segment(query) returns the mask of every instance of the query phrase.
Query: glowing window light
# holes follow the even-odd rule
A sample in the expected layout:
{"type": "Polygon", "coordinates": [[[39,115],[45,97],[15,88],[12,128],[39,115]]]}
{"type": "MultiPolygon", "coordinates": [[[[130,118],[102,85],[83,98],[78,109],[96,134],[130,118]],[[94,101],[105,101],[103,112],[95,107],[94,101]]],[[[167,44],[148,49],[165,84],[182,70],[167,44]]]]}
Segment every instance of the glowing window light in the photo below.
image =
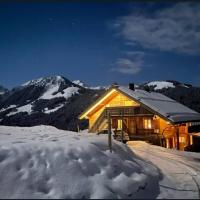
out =
{"type": "Polygon", "coordinates": [[[147,129],[151,129],[152,128],[152,124],[151,119],[144,119],[144,128],[147,129]]]}
{"type": "Polygon", "coordinates": [[[117,124],[117,128],[118,130],[122,130],[122,120],[119,120],[118,118],[117,124]]]}

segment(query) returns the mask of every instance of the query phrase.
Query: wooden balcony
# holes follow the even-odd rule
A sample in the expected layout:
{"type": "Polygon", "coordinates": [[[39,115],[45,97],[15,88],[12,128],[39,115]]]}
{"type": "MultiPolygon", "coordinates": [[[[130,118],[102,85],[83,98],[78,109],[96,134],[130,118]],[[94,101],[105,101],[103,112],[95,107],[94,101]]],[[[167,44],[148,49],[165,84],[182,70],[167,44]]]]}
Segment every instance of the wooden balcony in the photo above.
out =
{"type": "Polygon", "coordinates": [[[131,107],[125,106],[127,107],[106,107],[104,110],[97,119],[94,123],[92,127],[90,128],[89,132],[94,132],[98,131],[100,126],[103,122],[103,121],[107,120],[110,115],[111,119],[113,117],[128,117],[145,116],[153,116],[153,114],[151,112],[140,106],[134,107],[133,106],[131,107]]]}
{"type": "Polygon", "coordinates": [[[111,116],[109,117],[121,116],[126,117],[130,116],[143,115],[152,115],[152,113],[144,108],[140,106],[134,107],[130,107],[126,106],[128,107],[107,107],[106,106],[105,113],[106,118],[109,114],[111,116]]]}

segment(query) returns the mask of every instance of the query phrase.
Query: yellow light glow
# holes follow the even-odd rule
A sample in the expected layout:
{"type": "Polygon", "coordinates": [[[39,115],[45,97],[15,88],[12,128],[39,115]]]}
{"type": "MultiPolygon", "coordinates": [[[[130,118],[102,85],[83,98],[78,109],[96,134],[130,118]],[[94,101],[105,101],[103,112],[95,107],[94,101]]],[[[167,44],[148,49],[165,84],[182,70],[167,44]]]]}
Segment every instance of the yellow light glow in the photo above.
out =
{"type": "Polygon", "coordinates": [[[117,128],[118,130],[122,130],[122,120],[119,120],[118,118],[117,124],[117,128]]]}
{"type": "Polygon", "coordinates": [[[79,119],[83,119],[88,117],[86,116],[95,108],[99,105],[108,97],[115,92],[117,91],[114,89],[113,89],[106,95],[98,102],[85,113],[82,113],[84,114],[80,116],[79,119]]]}
{"type": "Polygon", "coordinates": [[[152,128],[151,119],[144,119],[144,128],[147,129],[151,129],[152,128]]]}

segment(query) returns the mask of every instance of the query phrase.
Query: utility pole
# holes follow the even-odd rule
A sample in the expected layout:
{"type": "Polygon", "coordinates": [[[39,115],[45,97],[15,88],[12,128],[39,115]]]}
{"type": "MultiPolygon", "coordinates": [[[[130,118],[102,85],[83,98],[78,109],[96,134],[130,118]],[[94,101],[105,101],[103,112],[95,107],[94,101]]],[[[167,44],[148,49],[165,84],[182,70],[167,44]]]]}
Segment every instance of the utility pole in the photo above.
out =
{"type": "Polygon", "coordinates": [[[123,115],[121,113],[121,142],[123,143],[124,138],[124,134],[123,127],[124,129],[123,124],[123,115]]]}
{"type": "Polygon", "coordinates": [[[112,143],[111,130],[111,121],[110,114],[108,111],[108,144],[111,154],[112,152],[112,143]]]}

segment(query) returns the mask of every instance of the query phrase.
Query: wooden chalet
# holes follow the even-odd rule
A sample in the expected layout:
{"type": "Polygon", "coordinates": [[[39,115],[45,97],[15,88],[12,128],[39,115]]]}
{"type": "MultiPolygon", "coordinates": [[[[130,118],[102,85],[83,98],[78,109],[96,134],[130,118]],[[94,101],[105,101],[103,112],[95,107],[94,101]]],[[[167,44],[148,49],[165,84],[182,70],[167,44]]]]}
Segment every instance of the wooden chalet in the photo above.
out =
{"type": "Polygon", "coordinates": [[[150,92],[143,90],[134,88],[134,84],[130,84],[129,87],[124,87],[115,85],[111,87],[95,102],[80,115],[79,119],[89,119],[89,132],[96,133],[106,132],[111,126],[115,138],[122,141],[140,139],[144,139],[156,141],[159,141],[162,146],[184,150],[188,147],[193,144],[194,135],[200,133],[200,114],[181,104],[157,92],[150,92]]]}

